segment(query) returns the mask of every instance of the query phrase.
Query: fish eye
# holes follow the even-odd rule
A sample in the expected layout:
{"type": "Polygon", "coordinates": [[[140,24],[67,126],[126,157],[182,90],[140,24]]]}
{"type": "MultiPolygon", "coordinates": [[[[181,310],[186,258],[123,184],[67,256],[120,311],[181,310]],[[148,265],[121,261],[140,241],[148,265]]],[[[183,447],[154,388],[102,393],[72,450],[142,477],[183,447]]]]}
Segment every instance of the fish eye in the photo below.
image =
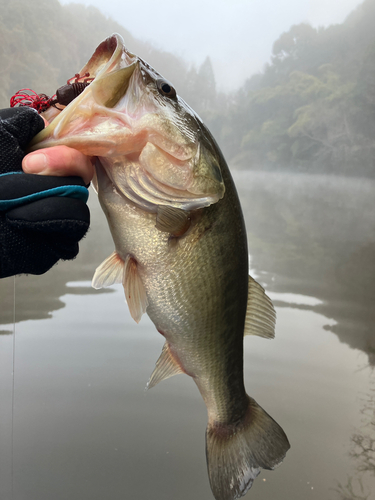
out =
{"type": "Polygon", "coordinates": [[[165,96],[172,98],[176,97],[176,91],[172,85],[168,82],[166,80],[160,79],[158,80],[157,81],[157,87],[160,93],[165,96]]]}

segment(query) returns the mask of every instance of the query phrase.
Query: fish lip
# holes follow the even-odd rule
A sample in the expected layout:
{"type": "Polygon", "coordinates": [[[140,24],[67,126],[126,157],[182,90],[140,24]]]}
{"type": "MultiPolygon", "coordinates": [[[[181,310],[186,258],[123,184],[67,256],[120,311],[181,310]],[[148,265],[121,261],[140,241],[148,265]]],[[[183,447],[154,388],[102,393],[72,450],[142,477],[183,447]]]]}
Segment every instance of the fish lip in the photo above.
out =
{"type": "Polygon", "coordinates": [[[26,153],[34,151],[40,148],[39,143],[45,141],[42,147],[52,147],[54,132],[59,130],[68,121],[67,110],[74,108],[78,102],[85,98],[92,89],[91,85],[100,77],[113,70],[115,67],[120,65],[124,54],[127,59],[128,67],[138,58],[126,49],[123,38],[119,34],[115,33],[109,37],[102,41],[97,47],[94,53],[84,67],[78,73],[78,80],[84,80],[87,74],[94,79],[73,101],[63,108],[61,112],[53,119],[51,123],[35,136],[29,144],[26,153]],[[52,137],[52,141],[47,139],[52,137]]]}
{"type": "MultiPolygon", "coordinates": [[[[74,110],[81,102],[91,94],[96,102],[94,86],[97,79],[121,68],[125,59],[126,67],[130,67],[138,61],[141,65],[140,71],[155,77],[154,70],[144,61],[130,52],[125,46],[122,37],[116,33],[101,42],[88,62],[79,73],[81,79],[88,73],[95,78],[77,98],[62,110],[47,127],[34,137],[28,147],[27,152],[31,152],[43,147],[51,147],[63,143],[68,146],[75,148],[74,140],[65,137],[64,130],[72,121],[74,110]]],[[[146,138],[141,141],[141,146],[130,152],[133,156],[140,155],[144,146],[149,142],[162,151],[166,156],[174,161],[183,162],[191,161],[196,155],[197,148],[191,148],[192,144],[169,141],[167,136],[154,129],[148,129],[146,138]]],[[[127,141],[130,137],[132,142],[138,142],[137,136],[141,136],[145,132],[140,127],[139,123],[142,119],[143,113],[137,117],[127,112],[123,112],[115,108],[108,111],[107,120],[110,121],[112,116],[120,123],[127,141]]],[[[74,139],[79,141],[86,140],[90,148],[96,143],[102,142],[103,134],[99,127],[96,131],[85,132],[84,126],[78,128],[74,139]]],[[[106,144],[111,148],[115,145],[109,139],[106,144]]],[[[89,156],[100,156],[99,152],[92,152],[89,156]]]]}
{"type": "Polygon", "coordinates": [[[122,36],[117,33],[115,33],[101,42],[97,47],[94,53],[86,64],[81,70],[79,74],[90,73],[91,77],[94,73],[94,79],[112,70],[119,62],[122,58],[123,51],[129,60],[128,65],[138,58],[126,48],[122,36]]]}
{"type": "Polygon", "coordinates": [[[29,151],[45,147],[64,145],[78,149],[85,154],[98,157],[115,191],[129,200],[128,193],[141,207],[147,205],[146,209],[153,211],[156,203],[163,204],[171,203],[176,207],[200,208],[214,203],[223,196],[224,189],[218,185],[221,179],[213,179],[206,166],[200,168],[202,154],[202,149],[197,141],[197,133],[201,134],[200,121],[195,113],[178,97],[172,107],[171,113],[189,112],[171,121],[167,112],[158,122],[160,99],[159,94],[145,83],[145,78],[156,78],[159,74],[144,61],[127,50],[120,35],[114,34],[99,45],[87,64],[82,69],[78,75],[89,73],[95,79],[52,121],[50,125],[36,136],[30,145],[29,151]],[[191,170],[191,179],[188,173],[172,173],[172,178],[176,180],[175,184],[158,173],[161,167],[155,162],[151,169],[144,168],[140,156],[148,143],[154,146],[170,165],[173,170],[180,165],[191,170]],[[124,191],[117,181],[118,174],[111,169],[111,164],[119,164],[122,156],[124,164],[134,163],[127,174],[128,184],[124,191]],[[138,108],[131,103],[132,98],[138,99],[137,85],[141,85],[146,85],[145,94],[154,93],[154,99],[142,101],[138,108]],[[85,130],[86,121],[92,118],[91,129],[85,130]],[[170,134],[170,121],[176,130],[174,134],[170,134]],[[148,178],[153,178],[155,182],[153,187],[148,182],[148,178]],[[109,95],[108,89],[113,93],[114,99],[109,95]],[[197,126],[197,131],[192,129],[192,124],[197,126]],[[145,192],[145,198],[140,199],[145,192]]]}

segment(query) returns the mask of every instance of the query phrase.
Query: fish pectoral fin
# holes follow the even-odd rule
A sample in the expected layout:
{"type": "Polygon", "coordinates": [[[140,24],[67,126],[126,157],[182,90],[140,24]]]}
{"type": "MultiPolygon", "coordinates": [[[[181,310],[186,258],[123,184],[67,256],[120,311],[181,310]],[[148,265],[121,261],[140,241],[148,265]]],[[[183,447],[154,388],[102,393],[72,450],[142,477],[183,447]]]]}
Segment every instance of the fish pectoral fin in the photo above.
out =
{"type": "Polygon", "coordinates": [[[115,250],[111,255],[100,264],[96,270],[92,282],[92,288],[98,289],[122,282],[124,273],[124,261],[115,250]]]}
{"type": "Polygon", "coordinates": [[[180,365],[173,356],[169,345],[167,341],[166,341],[163,347],[161,354],[156,363],[155,368],[147,384],[146,389],[149,389],[153,387],[161,381],[176,375],[184,372],[180,365]]]}
{"type": "Polygon", "coordinates": [[[248,299],[245,324],[244,335],[254,335],[270,339],[274,338],[275,334],[276,313],[274,307],[270,298],[265,294],[265,290],[249,275],[248,286],[248,299]]]}
{"type": "Polygon", "coordinates": [[[130,313],[133,319],[138,323],[145,312],[148,304],[146,292],[143,283],[139,274],[137,261],[132,256],[128,255],[125,260],[125,264],[123,284],[126,300],[127,301],[130,313]]]}
{"type": "Polygon", "coordinates": [[[189,212],[178,208],[167,206],[163,206],[159,205],[157,209],[156,228],[161,231],[169,233],[176,237],[181,236],[185,233],[190,226],[191,221],[189,212]]]}

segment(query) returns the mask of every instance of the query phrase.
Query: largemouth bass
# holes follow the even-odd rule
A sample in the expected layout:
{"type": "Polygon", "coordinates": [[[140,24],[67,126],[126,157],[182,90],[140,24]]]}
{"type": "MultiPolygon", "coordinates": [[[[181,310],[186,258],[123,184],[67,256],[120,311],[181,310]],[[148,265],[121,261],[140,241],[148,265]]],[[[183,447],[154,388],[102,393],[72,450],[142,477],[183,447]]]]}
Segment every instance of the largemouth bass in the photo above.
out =
{"type": "Polygon", "coordinates": [[[101,43],[79,75],[91,74],[93,82],[53,120],[33,141],[31,150],[58,145],[67,145],[96,158],[96,188],[114,240],[115,250],[96,270],[92,283],[95,289],[122,282],[131,315],[138,322],[145,311],[166,340],[148,384],[149,389],[174,374],[185,373],[193,378],[207,407],[206,451],[209,479],[216,500],[232,500],[245,494],[262,468],[273,469],[282,461],[289,447],[288,439],[282,429],[245,391],[243,376],[243,336],[249,334],[270,338],[274,337],[275,315],[273,305],[261,286],[248,275],[248,253],[245,226],[237,193],[228,168],[217,144],[198,116],[177,94],[173,86],[144,61],[126,49],[120,35],[113,35],[101,43]]]}

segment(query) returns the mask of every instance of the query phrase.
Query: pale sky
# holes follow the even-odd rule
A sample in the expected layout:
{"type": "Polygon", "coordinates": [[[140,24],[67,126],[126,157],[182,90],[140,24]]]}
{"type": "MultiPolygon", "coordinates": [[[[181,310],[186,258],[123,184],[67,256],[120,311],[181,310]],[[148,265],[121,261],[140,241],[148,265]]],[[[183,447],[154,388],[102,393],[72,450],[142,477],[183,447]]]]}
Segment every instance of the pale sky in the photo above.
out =
{"type": "MultiPolygon", "coordinates": [[[[261,71],[271,54],[273,42],[294,24],[307,22],[316,27],[343,22],[348,14],[360,4],[361,0],[186,0],[127,0],[73,0],[77,3],[96,6],[104,15],[112,18],[129,30],[135,38],[151,42],[158,48],[169,51],[184,58],[189,63],[199,66],[208,54],[211,58],[215,73],[217,88],[224,90],[239,88],[250,75],[261,71]]],[[[61,3],[70,3],[71,0],[60,0],[61,3]]]]}

